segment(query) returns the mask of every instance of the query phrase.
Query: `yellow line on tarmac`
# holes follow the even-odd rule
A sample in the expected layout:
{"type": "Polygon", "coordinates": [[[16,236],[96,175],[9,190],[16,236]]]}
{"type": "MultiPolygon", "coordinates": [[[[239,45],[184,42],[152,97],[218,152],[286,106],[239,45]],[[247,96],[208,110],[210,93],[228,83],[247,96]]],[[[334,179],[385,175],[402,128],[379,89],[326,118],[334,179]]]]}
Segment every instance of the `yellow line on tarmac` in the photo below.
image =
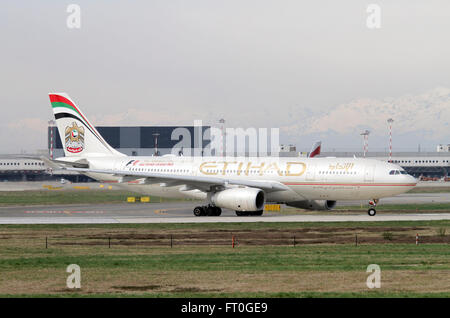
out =
{"type": "Polygon", "coordinates": [[[180,210],[180,208],[167,208],[165,209],[158,209],[154,210],[154,213],[157,214],[168,214],[165,212],[169,211],[173,211],[180,210]]]}

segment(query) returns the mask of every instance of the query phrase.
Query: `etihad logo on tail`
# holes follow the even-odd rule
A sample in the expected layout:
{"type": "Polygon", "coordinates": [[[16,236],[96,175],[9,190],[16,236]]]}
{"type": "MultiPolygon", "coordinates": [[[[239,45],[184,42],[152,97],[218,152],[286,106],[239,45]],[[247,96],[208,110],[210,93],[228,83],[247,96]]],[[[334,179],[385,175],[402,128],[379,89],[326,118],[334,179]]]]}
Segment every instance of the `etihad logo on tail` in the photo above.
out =
{"type": "Polygon", "coordinates": [[[84,149],[85,130],[83,127],[79,127],[74,121],[71,126],[66,127],[65,132],[65,146],[67,151],[71,153],[79,153],[83,151],[84,149]]]}

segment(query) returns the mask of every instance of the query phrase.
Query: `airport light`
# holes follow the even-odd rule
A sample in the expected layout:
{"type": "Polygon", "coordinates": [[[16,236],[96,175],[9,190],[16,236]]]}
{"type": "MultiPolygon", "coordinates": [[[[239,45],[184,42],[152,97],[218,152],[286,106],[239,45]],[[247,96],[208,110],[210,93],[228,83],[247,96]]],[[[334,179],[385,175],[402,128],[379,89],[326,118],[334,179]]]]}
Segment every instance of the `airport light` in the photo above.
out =
{"type": "Polygon", "coordinates": [[[48,122],[50,129],[50,159],[54,160],[53,159],[54,155],[54,128],[56,123],[55,120],[48,121],[48,122]]]}
{"type": "Polygon", "coordinates": [[[392,123],[395,121],[391,118],[390,117],[387,121],[389,125],[389,158],[388,162],[392,162],[392,123]]]}
{"type": "Polygon", "coordinates": [[[220,127],[221,133],[222,136],[220,154],[221,152],[222,157],[225,157],[225,145],[226,141],[225,136],[225,121],[223,118],[219,120],[220,127]]]}
{"type": "Polygon", "coordinates": [[[367,151],[368,153],[368,137],[370,133],[370,131],[368,130],[366,130],[359,135],[363,136],[363,147],[364,159],[366,156],[367,151]]]}
{"type": "Polygon", "coordinates": [[[160,134],[158,133],[154,133],[152,134],[155,138],[155,149],[154,156],[159,156],[158,145],[158,136],[160,136],[160,134]]]}

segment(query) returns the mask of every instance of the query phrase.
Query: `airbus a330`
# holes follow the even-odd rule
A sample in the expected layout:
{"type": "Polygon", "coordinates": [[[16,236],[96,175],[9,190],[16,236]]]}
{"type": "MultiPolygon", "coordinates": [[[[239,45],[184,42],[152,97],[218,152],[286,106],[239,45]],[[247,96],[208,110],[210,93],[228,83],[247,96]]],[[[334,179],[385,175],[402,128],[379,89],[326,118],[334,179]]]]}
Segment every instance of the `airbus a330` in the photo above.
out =
{"type": "Polygon", "coordinates": [[[188,157],[171,155],[146,157],[125,155],[112,148],[66,93],[51,93],[49,96],[64,149],[65,157],[54,160],[44,159],[48,165],[81,173],[101,182],[115,183],[125,189],[144,194],[175,198],[191,198],[203,200],[206,204],[195,207],[193,213],[197,216],[219,216],[222,208],[234,210],[238,216],[262,215],[266,203],[278,203],[305,209],[320,210],[331,210],[339,200],[369,200],[368,214],[372,216],[376,214],[375,206],[380,198],[393,196],[407,192],[416,185],[417,179],[407,174],[399,165],[372,159],[359,158],[281,157],[188,157]]]}

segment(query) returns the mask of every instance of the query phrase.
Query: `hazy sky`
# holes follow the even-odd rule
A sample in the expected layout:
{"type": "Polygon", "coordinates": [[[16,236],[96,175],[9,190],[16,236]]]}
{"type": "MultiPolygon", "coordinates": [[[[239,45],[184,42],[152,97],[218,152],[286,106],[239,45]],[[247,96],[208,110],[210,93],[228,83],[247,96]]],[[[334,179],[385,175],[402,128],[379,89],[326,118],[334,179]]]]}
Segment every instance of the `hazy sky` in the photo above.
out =
{"type": "Polygon", "coordinates": [[[297,144],[298,150],[308,150],[313,141],[322,140],[325,149],[361,149],[360,131],[371,130],[369,149],[385,149],[388,145],[386,118],[394,118],[394,150],[423,149],[435,150],[437,143],[450,143],[450,0],[326,1],[198,0],[170,1],[1,1],[0,5],[0,104],[2,112],[0,119],[0,145],[2,153],[32,152],[46,147],[46,124],[52,117],[47,92],[64,91],[70,95],[95,125],[192,125],[195,119],[202,119],[205,124],[214,124],[221,118],[225,118],[229,127],[280,127],[281,142],[297,144]],[[81,29],[67,28],[67,5],[77,3],[81,9],[81,29]],[[380,28],[369,29],[366,22],[371,13],[366,10],[372,2],[381,7],[380,28]]]}

